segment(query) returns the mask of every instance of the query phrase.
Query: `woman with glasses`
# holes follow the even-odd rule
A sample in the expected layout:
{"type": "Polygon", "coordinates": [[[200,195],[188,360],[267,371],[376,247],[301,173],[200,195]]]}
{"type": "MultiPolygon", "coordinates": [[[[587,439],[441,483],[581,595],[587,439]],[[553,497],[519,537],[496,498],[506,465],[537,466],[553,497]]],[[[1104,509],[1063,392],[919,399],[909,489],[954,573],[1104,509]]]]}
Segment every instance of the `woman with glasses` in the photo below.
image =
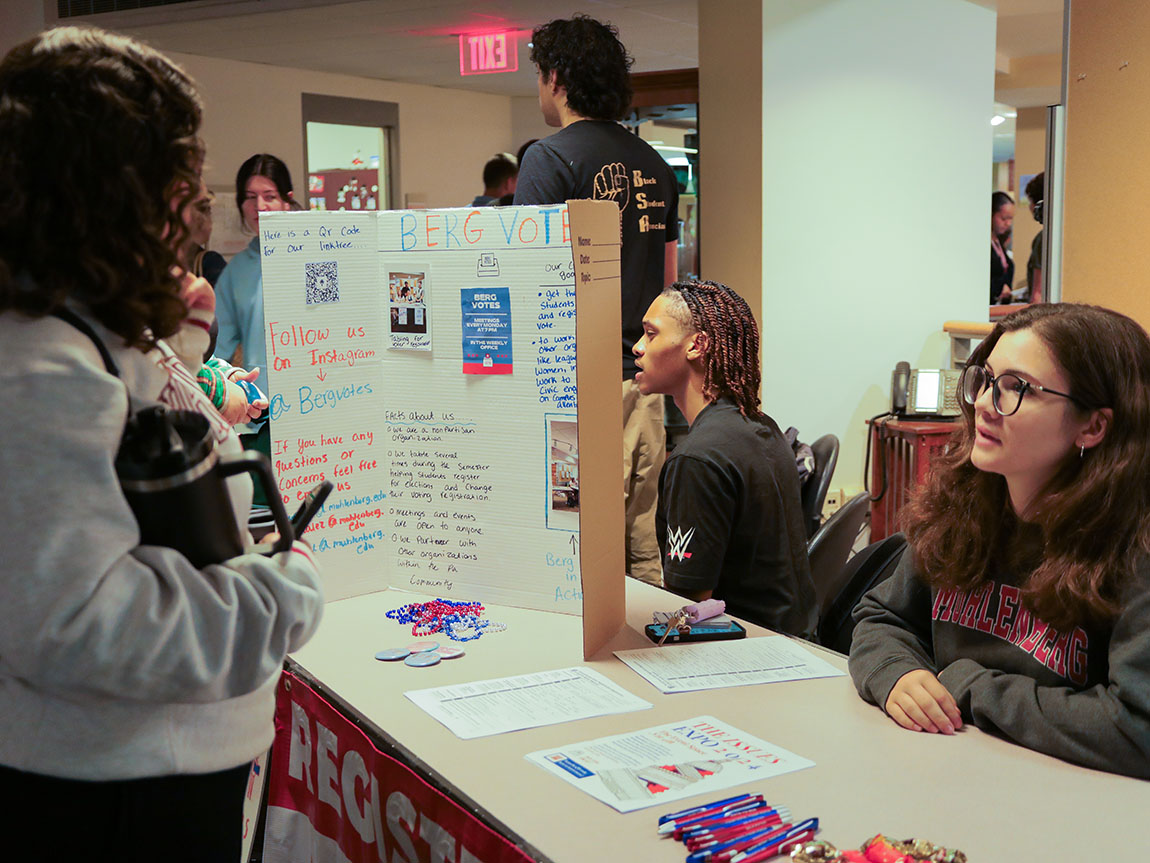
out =
{"type": "Polygon", "coordinates": [[[964,427],[902,516],[909,547],[893,576],[866,595],[856,610],[849,669],[858,691],[906,729],[951,735],[968,723],[1029,748],[1098,769],[1150,779],[1150,339],[1138,324],[1118,313],[1089,305],[1035,305],[1002,319],[971,357],[961,382],[964,427]]]}

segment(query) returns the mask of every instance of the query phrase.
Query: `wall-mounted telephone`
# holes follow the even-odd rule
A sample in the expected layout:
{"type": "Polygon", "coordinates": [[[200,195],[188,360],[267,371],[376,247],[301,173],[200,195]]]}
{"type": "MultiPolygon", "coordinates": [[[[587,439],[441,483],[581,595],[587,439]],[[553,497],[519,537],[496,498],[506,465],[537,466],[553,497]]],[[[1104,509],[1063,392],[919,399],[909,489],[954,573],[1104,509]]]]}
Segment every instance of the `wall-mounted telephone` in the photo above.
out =
{"type": "Polygon", "coordinates": [[[961,371],[948,369],[911,369],[908,362],[899,362],[892,373],[891,390],[891,414],[904,417],[947,418],[959,416],[961,412],[958,402],[957,391],[961,371]]]}

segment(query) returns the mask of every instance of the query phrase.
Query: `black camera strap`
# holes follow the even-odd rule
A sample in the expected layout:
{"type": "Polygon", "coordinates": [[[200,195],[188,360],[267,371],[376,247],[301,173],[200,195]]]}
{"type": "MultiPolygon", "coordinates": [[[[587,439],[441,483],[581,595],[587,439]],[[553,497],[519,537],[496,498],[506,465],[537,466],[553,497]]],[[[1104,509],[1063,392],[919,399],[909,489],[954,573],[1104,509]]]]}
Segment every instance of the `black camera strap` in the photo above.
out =
{"type": "Polygon", "coordinates": [[[89,323],[69,309],[65,307],[52,311],[52,315],[68,323],[85,334],[95,345],[101,356],[107,371],[115,377],[120,378],[118,369],[107,347],[89,323]]]}

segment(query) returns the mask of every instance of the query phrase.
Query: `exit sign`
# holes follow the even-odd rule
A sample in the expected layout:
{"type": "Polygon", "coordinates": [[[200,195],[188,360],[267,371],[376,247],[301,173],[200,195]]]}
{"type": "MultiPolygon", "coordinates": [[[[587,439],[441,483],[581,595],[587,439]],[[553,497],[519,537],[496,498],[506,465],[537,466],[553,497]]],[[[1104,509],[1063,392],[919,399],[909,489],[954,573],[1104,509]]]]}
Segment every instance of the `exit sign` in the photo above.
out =
{"type": "Polygon", "coordinates": [[[480,34],[462,34],[459,38],[460,64],[460,74],[463,76],[504,72],[513,72],[518,70],[517,31],[511,30],[499,32],[480,34]]]}

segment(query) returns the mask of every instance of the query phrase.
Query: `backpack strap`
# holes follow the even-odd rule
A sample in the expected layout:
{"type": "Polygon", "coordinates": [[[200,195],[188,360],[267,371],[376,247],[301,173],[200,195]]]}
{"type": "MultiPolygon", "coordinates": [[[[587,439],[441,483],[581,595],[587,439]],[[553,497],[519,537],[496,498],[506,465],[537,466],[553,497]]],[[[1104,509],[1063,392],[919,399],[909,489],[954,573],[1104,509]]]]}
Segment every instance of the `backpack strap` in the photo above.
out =
{"type": "Polygon", "coordinates": [[[99,337],[89,323],[69,309],[65,307],[52,311],[52,315],[64,321],[84,333],[95,345],[101,356],[107,371],[115,377],[120,378],[118,369],[107,347],[99,337]]]}

